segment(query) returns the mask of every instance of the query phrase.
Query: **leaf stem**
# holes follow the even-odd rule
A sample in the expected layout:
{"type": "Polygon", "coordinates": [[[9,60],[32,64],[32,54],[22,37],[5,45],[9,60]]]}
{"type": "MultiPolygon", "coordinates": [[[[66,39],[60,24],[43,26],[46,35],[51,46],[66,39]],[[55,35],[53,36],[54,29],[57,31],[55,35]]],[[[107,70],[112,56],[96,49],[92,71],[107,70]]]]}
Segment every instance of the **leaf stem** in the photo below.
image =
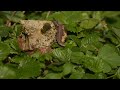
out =
{"type": "Polygon", "coordinates": [[[116,74],[113,75],[106,78],[107,79],[108,79],[112,77],[116,76],[116,74]]]}
{"type": "Polygon", "coordinates": [[[46,19],[47,19],[49,15],[51,12],[52,11],[48,11],[47,16],[46,14],[46,19]]]}

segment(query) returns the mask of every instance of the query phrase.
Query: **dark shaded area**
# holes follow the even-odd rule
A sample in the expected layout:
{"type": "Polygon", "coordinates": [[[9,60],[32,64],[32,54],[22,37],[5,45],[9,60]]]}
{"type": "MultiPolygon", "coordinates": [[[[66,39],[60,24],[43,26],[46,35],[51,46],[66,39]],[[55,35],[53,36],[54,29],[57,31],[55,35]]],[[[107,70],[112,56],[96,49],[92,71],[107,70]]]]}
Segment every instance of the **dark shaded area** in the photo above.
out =
{"type": "Polygon", "coordinates": [[[112,24],[116,23],[117,21],[117,19],[113,17],[113,18],[106,17],[105,20],[107,23],[112,24]]]}

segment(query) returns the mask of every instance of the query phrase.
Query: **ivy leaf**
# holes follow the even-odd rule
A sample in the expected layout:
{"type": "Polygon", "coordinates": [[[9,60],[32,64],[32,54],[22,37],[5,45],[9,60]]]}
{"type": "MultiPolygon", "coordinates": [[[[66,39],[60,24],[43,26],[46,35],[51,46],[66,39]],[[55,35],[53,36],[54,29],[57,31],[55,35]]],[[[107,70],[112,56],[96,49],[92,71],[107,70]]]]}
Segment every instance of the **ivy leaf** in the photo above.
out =
{"type": "Polygon", "coordinates": [[[113,67],[115,67],[120,66],[120,56],[119,56],[115,47],[108,44],[105,45],[99,50],[98,57],[102,58],[102,59],[113,67]]]}
{"type": "Polygon", "coordinates": [[[5,66],[0,66],[0,79],[12,79],[16,78],[16,73],[12,70],[9,68],[5,66]]]}

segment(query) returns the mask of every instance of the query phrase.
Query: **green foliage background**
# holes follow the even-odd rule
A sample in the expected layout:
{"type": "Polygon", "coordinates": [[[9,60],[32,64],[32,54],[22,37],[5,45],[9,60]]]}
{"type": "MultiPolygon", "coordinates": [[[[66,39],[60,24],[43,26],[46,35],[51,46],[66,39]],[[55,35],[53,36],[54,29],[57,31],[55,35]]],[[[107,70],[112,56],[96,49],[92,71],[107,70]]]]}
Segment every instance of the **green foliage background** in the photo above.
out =
{"type": "Polygon", "coordinates": [[[0,79],[120,79],[120,12],[118,11],[1,11],[0,14],[0,79]],[[26,53],[20,50],[18,46],[17,39],[18,35],[20,34],[21,28],[19,21],[24,19],[29,20],[51,20],[55,19],[59,21],[60,23],[64,24],[67,31],[68,36],[66,41],[65,43],[65,47],[61,47],[56,43],[52,46],[54,50],[50,53],[47,53],[43,55],[36,51],[35,53],[30,56],[26,53]],[[11,26],[6,25],[7,22],[11,22],[11,26]]]}

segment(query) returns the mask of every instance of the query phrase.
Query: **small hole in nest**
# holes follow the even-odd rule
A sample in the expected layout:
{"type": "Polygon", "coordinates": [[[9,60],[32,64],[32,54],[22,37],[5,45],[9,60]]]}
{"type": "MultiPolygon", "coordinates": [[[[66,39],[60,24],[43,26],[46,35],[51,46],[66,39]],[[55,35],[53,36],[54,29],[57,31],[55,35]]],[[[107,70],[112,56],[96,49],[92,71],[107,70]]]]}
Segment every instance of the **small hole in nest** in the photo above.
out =
{"type": "Polygon", "coordinates": [[[44,33],[49,30],[51,29],[51,25],[49,23],[45,23],[41,31],[43,33],[44,33]]]}

